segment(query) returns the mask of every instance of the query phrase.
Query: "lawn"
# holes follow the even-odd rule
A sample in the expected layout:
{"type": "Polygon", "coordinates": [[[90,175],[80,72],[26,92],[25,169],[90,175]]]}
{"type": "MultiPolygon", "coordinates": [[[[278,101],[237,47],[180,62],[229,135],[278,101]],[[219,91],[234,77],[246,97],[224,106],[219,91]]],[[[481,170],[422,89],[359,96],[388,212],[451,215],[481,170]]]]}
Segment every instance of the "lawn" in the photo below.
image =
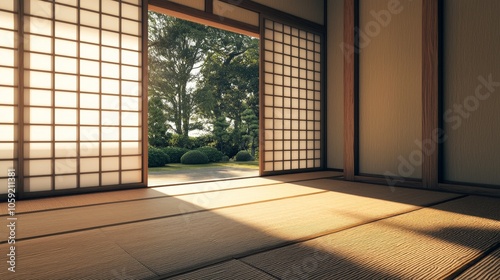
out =
{"type": "Polygon", "coordinates": [[[173,171],[185,170],[194,169],[199,169],[213,167],[220,167],[220,166],[240,168],[259,169],[259,162],[257,161],[237,162],[231,161],[229,162],[223,162],[203,164],[189,165],[178,163],[174,163],[168,164],[163,167],[159,167],[149,168],[149,172],[173,171]]]}

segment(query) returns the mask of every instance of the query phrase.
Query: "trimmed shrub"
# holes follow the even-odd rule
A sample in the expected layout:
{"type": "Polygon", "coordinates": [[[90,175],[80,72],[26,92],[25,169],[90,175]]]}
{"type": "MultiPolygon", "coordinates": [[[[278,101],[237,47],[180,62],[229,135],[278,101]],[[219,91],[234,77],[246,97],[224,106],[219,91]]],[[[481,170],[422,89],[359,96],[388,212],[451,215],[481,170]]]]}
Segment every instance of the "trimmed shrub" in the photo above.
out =
{"type": "Polygon", "coordinates": [[[148,167],[160,167],[164,166],[171,161],[168,155],[161,149],[157,148],[153,146],[149,146],[148,149],[148,167]]]}
{"type": "Polygon", "coordinates": [[[208,158],[205,154],[200,151],[196,150],[192,150],[184,154],[181,158],[181,163],[184,164],[205,164],[209,162],[208,158]]]}
{"type": "Polygon", "coordinates": [[[221,160],[221,162],[229,162],[230,159],[229,158],[227,155],[224,155],[221,160]]]}
{"type": "Polygon", "coordinates": [[[189,150],[185,148],[175,147],[166,147],[162,149],[169,157],[170,159],[170,163],[179,163],[181,162],[181,158],[185,153],[189,151],[189,150]]]}
{"type": "Polygon", "coordinates": [[[205,154],[208,158],[209,162],[219,162],[221,161],[224,154],[215,148],[207,146],[206,146],[197,149],[195,149],[205,154]]]}
{"type": "Polygon", "coordinates": [[[238,152],[235,157],[235,161],[252,161],[253,159],[251,155],[248,151],[243,150],[238,152]]]}

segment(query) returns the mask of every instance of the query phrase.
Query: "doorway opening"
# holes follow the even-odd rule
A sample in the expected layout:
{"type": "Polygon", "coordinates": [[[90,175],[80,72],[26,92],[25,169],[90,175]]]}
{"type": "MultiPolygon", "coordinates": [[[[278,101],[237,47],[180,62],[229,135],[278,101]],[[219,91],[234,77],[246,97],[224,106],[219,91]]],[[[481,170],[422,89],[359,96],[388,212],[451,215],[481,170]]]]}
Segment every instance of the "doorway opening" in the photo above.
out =
{"type": "Polygon", "coordinates": [[[259,39],[250,36],[232,32],[156,12],[148,11],[148,26],[148,146],[149,186],[156,186],[198,181],[259,176],[259,39]]]}

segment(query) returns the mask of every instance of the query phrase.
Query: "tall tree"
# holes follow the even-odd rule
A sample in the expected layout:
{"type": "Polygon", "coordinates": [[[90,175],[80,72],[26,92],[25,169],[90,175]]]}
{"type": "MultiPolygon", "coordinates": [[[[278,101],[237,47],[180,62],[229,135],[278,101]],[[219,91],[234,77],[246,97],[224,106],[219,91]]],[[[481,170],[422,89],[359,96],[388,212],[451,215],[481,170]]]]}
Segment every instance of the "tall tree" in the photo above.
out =
{"type": "Polygon", "coordinates": [[[209,28],[207,38],[207,57],[203,65],[198,83],[198,96],[201,114],[214,124],[222,118],[228,118],[231,124],[231,142],[237,149],[246,149],[243,138],[246,132],[242,127],[242,113],[249,108],[253,110],[255,115],[258,116],[258,94],[259,82],[258,78],[259,56],[258,40],[247,36],[213,28],[209,28]]]}
{"type": "Polygon", "coordinates": [[[190,84],[194,81],[196,69],[201,65],[205,57],[204,46],[206,39],[206,26],[193,23],[153,12],[149,12],[149,80],[150,96],[161,99],[164,105],[168,127],[178,134],[187,137],[190,131],[202,128],[202,124],[196,114],[197,110],[197,105],[193,88],[190,84]]]}

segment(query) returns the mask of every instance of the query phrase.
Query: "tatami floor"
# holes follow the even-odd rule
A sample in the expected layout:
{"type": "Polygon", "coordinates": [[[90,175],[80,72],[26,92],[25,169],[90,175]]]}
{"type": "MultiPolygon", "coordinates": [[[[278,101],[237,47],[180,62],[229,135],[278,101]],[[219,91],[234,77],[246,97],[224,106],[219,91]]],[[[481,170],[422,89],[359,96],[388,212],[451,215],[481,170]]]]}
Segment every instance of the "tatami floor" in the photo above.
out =
{"type": "MultiPolygon", "coordinates": [[[[340,172],[315,172],[259,178],[253,178],[62,197],[23,201],[17,203],[16,242],[16,273],[8,272],[7,253],[9,248],[7,226],[1,226],[0,245],[0,279],[281,279],[500,279],[500,198],[495,198],[346,182],[340,179],[340,172]]],[[[7,204],[1,203],[0,214],[7,225],[7,204]]]]}

